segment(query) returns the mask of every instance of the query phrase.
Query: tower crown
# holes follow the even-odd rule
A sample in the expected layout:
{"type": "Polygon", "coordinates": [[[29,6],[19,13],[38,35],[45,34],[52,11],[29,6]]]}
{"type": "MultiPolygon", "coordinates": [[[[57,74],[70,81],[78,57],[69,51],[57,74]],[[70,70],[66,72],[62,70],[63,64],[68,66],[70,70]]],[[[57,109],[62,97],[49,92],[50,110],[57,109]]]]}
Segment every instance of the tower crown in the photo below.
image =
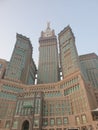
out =
{"type": "Polygon", "coordinates": [[[51,30],[50,27],[50,22],[47,22],[47,30],[51,30]]]}
{"type": "Polygon", "coordinates": [[[48,37],[55,36],[55,34],[54,30],[51,30],[50,26],[50,22],[47,22],[47,26],[46,30],[41,32],[41,37],[48,37]]]}

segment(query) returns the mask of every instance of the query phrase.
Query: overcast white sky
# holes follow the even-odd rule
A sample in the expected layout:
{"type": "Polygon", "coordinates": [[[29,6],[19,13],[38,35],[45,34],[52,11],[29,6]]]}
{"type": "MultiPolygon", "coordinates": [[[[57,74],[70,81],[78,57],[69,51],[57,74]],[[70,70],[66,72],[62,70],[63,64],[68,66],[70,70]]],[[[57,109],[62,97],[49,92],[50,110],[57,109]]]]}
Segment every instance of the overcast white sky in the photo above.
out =
{"type": "Polygon", "coordinates": [[[98,55],[98,0],[0,0],[0,58],[3,59],[10,60],[11,56],[16,40],[16,33],[18,33],[26,36],[30,39],[33,46],[33,57],[36,63],[37,63],[38,57],[38,49],[39,45],[38,40],[40,36],[41,31],[46,29],[46,25],[47,21],[51,21],[51,28],[55,30],[56,35],[68,25],[70,25],[72,29],[76,39],[76,44],[78,52],[79,55],[94,52],[98,55]]]}

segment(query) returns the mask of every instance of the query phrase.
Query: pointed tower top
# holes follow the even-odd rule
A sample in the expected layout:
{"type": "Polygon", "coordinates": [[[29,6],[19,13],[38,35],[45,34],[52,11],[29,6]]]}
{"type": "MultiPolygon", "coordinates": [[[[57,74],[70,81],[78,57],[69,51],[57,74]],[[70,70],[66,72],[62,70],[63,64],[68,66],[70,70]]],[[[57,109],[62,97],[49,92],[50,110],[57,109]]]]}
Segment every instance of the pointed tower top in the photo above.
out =
{"type": "Polygon", "coordinates": [[[50,22],[47,22],[47,27],[45,31],[42,31],[41,36],[42,37],[48,37],[55,36],[54,30],[51,30],[50,26],[50,22]]]}
{"type": "Polygon", "coordinates": [[[50,22],[47,22],[47,29],[50,29],[50,22]]]}

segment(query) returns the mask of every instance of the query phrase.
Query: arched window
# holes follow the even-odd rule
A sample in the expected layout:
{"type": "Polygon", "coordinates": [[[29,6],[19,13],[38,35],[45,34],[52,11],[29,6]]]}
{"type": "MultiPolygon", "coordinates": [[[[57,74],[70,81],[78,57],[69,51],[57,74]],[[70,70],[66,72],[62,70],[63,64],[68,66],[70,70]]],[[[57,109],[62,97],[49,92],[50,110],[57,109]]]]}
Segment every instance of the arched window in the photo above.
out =
{"type": "Polygon", "coordinates": [[[23,123],[22,128],[22,130],[29,130],[29,123],[26,119],[23,123]]]}

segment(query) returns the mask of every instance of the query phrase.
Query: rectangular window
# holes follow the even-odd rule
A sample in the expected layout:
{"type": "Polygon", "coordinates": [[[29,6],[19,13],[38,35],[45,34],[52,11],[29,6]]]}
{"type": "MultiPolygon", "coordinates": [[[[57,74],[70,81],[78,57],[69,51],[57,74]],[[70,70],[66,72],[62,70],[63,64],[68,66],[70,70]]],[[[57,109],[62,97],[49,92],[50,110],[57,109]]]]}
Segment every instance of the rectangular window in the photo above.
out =
{"type": "Polygon", "coordinates": [[[43,120],[43,126],[47,126],[48,124],[48,120],[49,119],[45,118],[43,120]]]}
{"type": "Polygon", "coordinates": [[[56,120],[56,124],[59,125],[63,124],[62,123],[62,122],[61,118],[57,118],[56,120]]]}
{"type": "Polygon", "coordinates": [[[14,121],[13,124],[12,128],[15,129],[19,128],[18,127],[18,121],[14,121]]]}
{"type": "Polygon", "coordinates": [[[50,124],[51,126],[55,124],[55,119],[50,119],[50,124]]]}
{"type": "Polygon", "coordinates": [[[34,126],[37,127],[39,126],[39,119],[34,119],[34,126]]]}
{"type": "Polygon", "coordinates": [[[86,115],[82,115],[82,123],[87,123],[86,115]]]}
{"type": "Polygon", "coordinates": [[[77,115],[76,119],[76,123],[77,125],[80,124],[80,119],[77,115]]]}
{"type": "Polygon", "coordinates": [[[65,125],[68,124],[68,119],[69,118],[65,117],[63,118],[63,122],[65,125]]]}
{"type": "Polygon", "coordinates": [[[9,128],[10,126],[10,121],[6,121],[5,128],[9,128]]]}

